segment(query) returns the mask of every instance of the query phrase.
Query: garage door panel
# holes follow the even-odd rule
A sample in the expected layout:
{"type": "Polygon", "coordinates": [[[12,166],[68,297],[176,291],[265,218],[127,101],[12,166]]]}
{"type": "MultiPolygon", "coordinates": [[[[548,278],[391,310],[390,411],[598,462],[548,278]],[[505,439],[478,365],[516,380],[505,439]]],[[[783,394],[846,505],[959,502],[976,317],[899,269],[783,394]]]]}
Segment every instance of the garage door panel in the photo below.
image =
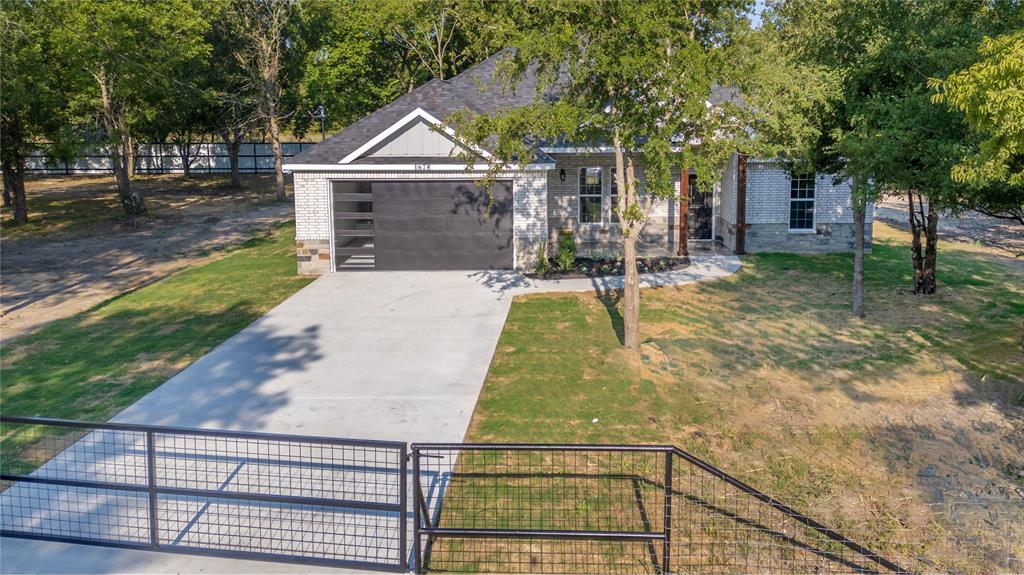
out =
{"type": "Polygon", "coordinates": [[[427,236],[419,234],[390,232],[386,243],[401,245],[408,245],[414,243],[418,246],[415,251],[428,250],[432,251],[455,252],[465,251],[488,252],[499,251],[503,249],[511,249],[511,240],[497,235],[461,234],[455,233],[451,234],[427,236]]]}
{"type": "Polygon", "coordinates": [[[376,268],[385,270],[476,269],[512,268],[513,259],[512,236],[512,187],[510,182],[498,182],[492,189],[495,199],[491,214],[487,213],[488,194],[471,182],[374,182],[372,186],[374,202],[376,268]]]}

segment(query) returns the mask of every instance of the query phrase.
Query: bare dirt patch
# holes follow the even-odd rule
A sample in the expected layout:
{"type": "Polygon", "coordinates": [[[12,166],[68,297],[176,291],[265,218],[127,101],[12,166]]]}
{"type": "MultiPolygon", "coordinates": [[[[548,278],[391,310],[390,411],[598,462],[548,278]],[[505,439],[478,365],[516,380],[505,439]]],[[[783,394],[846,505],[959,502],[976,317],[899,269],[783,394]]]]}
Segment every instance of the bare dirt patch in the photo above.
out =
{"type": "MultiPolygon", "coordinates": [[[[992,250],[999,255],[1013,257],[1024,252],[1024,227],[1015,221],[993,218],[974,211],[968,211],[958,215],[944,214],[940,216],[938,231],[942,240],[981,245],[992,250]]],[[[905,231],[909,231],[908,210],[905,200],[897,198],[887,198],[875,205],[874,218],[905,231]]],[[[1024,268],[1024,258],[1017,258],[1015,263],[1024,268]]]]}
{"type": "Polygon", "coordinates": [[[150,215],[129,224],[121,218],[112,178],[105,176],[83,176],[33,179],[26,183],[31,224],[13,227],[5,215],[3,230],[3,256],[0,262],[0,327],[4,341],[29,333],[46,324],[84,310],[110,298],[142,286],[184,268],[216,257],[226,248],[265,233],[291,217],[292,205],[274,201],[272,181],[269,176],[245,176],[243,189],[228,188],[225,176],[198,176],[189,181],[178,175],[139,177],[132,183],[145,190],[150,215]]]}

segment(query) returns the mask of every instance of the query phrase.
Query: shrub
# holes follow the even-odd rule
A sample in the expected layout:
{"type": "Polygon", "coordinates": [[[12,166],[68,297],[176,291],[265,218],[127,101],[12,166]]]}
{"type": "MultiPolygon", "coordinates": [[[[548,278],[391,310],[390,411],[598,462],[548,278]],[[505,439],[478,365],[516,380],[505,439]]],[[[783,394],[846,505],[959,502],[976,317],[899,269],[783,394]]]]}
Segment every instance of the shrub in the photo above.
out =
{"type": "Polygon", "coordinates": [[[535,272],[538,277],[544,277],[548,275],[551,270],[549,261],[546,255],[546,247],[543,242],[540,246],[538,253],[538,259],[535,268],[535,272]]]}
{"type": "Polygon", "coordinates": [[[573,236],[568,234],[560,236],[558,247],[558,252],[556,258],[556,262],[559,268],[563,271],[570,271],[575,263],[577,247],[573,236]]]}

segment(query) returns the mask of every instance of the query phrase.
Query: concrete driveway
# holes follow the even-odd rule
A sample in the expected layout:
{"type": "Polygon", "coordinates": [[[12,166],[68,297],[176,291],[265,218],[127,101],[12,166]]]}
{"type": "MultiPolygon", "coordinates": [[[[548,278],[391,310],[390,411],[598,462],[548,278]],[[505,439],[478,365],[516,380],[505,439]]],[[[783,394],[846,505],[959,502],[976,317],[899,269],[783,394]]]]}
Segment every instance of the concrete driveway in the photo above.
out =
{"type": "MultiPolygon", "coordinates": [[[[504,285],[495,285],[472,273],[394,273],[350,273],[322,277],[118,415],[116,421],[167,425],[379,439],[456,442],[463,439],[513,296],[504,285]]],[[[5,573],[27,572],[42,573],[256,573],[339,572],[303,566],[204,558],[11,539],[3,539],[0,569],[5,573]]]]}
{"type": "Polygon", "coordinates": [[[511,295],[483,284],[468,273],[410,272],[338,274],[322,277],[117,416],[118,421],[329,436],[414,441],[461,441],[464,435],[510,305],[511,295]]]}
{"type": "MultiPolygon", "coordinates": [[[[538,282],[510,272],[356,272],[322,277],[118,415],[114,421],[166,425],[421,442],[457,442],[463,439],[514,294],[554,291],[601,291],[621,287],[621,279],[538,282]]],[[[269,573],[342,572],[335,569],[122,550],[4,538],[1,545],[0,570],[5,573],[269,573]]],[[[740,266],[736,257],[709,256],[697,258],[688,270],[649,275],[644,286],[667,286],[715,279],[735,272],[740,266]]]]}

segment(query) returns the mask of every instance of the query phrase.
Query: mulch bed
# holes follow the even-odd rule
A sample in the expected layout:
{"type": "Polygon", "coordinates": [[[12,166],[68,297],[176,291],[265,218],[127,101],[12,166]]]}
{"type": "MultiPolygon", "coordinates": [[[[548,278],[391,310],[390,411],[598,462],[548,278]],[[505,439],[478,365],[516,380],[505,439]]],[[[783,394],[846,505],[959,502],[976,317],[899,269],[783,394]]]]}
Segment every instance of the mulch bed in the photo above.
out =
{"type": "MultiPolygon", "coordinates": [[[[567,270],[558,269],[554,259],[549,259],[551,270],[543,279],[577,279],[624,275],[624,260],[608,258],[577,258],[572,268],[567,270]]],[[[690,264],[689,258],[685,257],[666,257],[638,258],[637,265],[640,273],[675,271],[686,269],[690,264]]],[[[538,278],[537,274],[527,274],[528,277],[538,278]]]]}

